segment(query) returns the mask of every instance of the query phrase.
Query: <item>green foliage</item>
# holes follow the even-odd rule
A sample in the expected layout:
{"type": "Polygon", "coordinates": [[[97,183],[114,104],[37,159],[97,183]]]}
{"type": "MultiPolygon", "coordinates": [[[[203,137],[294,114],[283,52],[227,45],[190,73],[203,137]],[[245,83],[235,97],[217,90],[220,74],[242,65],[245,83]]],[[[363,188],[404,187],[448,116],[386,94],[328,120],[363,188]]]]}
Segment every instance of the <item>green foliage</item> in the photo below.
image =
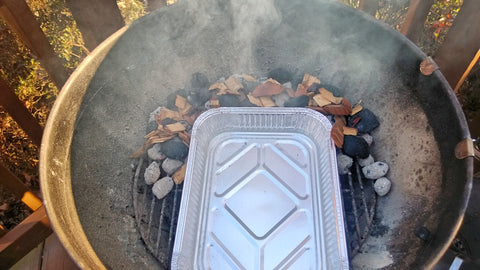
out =
{"type": "Polygon", "coordinates": [[[54,48],[54,50],[64,61],[64,65],[71,73],[88,53],[88,51],[84,44],[81,33],[78,29],[71,13],[67,7],[66,8],[65,0],[28,0],[27,3],[41,25],[43,31],[54,48]]]}
{"type": "Polygon", "coordinates": [[[144,15],[145,15],[145,10],[144,6],[142,2],[138,0],[117,0],[117,4],[121,12],[123,18],[126,24],[130,23],[135,20],[144,15]]]}
{"type": "MultiPolygon", "coordinates": [[[[0,63],[0,76],[6,80],[26,107],[43,127],[47,119],[50,110],[58,93],[57,89],[46,72],[32,53],[9,28],[5,23],[0,20],[0,63]]],[[[53,48],[63,61],[64,65],[69,72],[73,71],[89,52],[85,46],[80,32],[72,15],[66,5],[64,0],[27,0],[27,3],[40,24],[42,29],[53,48]]],[[[5,111],[0,109],[0,161],[18,176],[34,189],[38,188],[37,166],[38,160],[38,147],[30,140],[19,126],[5,111]]],[[[128,23],[144,15],[144,6],[139,0],[118,0],[118,5],[127,24],[128,23]]]]}
{"type": "MultiPolygon", "coordinates": [[[[0,21],[0,61],[0,75],[8,82],[19,98],[40,124],[44,125],[51,107],[58,93],[58,89],[54,85],[46,72],[32,53],[4,23],[0,21]]],[[[64,61],[64,65],[71,72],[87,54],[80,34],[70,13],[65,6],[64,0],[32,0],[27,2],[40,23],[42,29],[57,53],[64,61]]],[[[6,111],[0,110],[0,161],[19,177],[34,188],[38,188],[37,175],[38,149],[6,111]]]]}
{"type": "Polygon", "coordinates": [[[445,38],[446,34],[451,26],[463,3],[463,0],[437,0],[433,5],[427,17],[425,24],[423,35],[421,39],[418,44],[426,54],[430,55],[434,55],[437,50],[445,38]]]}
{"type": "Polygon", "coordinates": [[[410,2],[409,0],[379,0],[379,7],[376,13],[376,18],[386,23],[396,30],[399,30],[401,25],[404,20],[408,10],[408,6],[410,2]]]}

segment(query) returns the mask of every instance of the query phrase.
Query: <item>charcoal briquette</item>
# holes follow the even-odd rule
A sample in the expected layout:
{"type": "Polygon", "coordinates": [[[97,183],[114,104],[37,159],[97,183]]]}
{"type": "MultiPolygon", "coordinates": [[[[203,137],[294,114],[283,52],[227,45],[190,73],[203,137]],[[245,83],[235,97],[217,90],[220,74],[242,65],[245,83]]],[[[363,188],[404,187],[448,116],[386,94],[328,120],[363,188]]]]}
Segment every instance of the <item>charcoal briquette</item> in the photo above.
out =
{"type": "Polygon", "coordinates": [[[344,137],[343,152],[347,155],[353,158],[367,158],[369,155],[369,147],[366,141],[361,137],[357,136],[348,135],[344,137]]]}

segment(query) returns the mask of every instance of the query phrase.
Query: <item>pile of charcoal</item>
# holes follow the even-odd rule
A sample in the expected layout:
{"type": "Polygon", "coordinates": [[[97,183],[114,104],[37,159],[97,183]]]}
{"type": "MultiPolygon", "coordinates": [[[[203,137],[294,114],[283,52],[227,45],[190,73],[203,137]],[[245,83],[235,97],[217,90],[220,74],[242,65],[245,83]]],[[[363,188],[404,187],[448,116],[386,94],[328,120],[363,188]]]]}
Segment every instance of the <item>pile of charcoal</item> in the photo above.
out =
{"type": "Polygon", "coordinates": [[[335,96],[339,89],[334,86],[322,83],[317,77],[307,74],[295,79],[293,75],[284,69],[275,69],[270,72],[267,77],[258,79],[250,75],[233,75],[227,78],[221,78],[212,84],[205,75],[198,73],[192,74],[191,85],[168,96],[166,104],[151,113],[149,121],[145,144],[133,154],[131,158],[137,158],[147,153],[150,163],[145,172],[144,177],[147,185],[152,185],[152,192],[159,200],[168,194],[175,184],[180,184],[184,180],[192,126],[195,120],[202,112],[211,108],[221,107],[306,107],[319,112],[327,116],[333,124],[331,136],[337,148],[337,155],[339,174],[344,175],[350,174],[355,163],[359,165],[364,178],[373,180],[375,192],[380,196],[386,195],[391,187],[391,181],[385,177],[388,171],[388,166],[385,162],[376,161],[370,154],[369,148],[373,141],[373,137],[369,134],[380,125],[377,117],[369,110],[362,107],[361,101],[353,105],[344,97],[335,96]]]}

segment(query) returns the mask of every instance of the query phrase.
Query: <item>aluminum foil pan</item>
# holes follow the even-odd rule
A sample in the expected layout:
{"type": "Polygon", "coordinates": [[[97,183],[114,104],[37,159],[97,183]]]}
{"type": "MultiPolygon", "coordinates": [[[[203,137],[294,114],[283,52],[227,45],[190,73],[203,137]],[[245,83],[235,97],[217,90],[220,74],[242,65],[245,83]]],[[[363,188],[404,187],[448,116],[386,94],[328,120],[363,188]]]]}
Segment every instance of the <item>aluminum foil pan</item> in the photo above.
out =
{"type": "Polygon", "coordinates": [[[172,259],[171,269],[349,269],[341,195],[338,177],[334,144],[330,138],[331,124],[325,116],[306,108],[220,108],[207,111],[200,116],[194,125],[172,259]]]}

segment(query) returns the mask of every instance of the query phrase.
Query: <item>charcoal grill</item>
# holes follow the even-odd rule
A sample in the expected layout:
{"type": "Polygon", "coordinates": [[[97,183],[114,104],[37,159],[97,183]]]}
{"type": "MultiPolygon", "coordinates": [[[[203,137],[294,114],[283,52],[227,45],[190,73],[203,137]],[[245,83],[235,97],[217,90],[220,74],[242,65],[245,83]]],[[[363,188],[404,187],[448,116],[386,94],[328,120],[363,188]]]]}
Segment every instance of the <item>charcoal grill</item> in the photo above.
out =
{"type": "Polygon", "coordinates": [[[473,160],[468,150],[471,143],[465,119],[458,102],[439,70],[430,75],[421,74],[419,66],[427,57],[411,42],[387,26],[362,13],[332,1],[220,1],[184,1],[143,17],[105,42],[85,60],[68,81],[57,100],[46,127],[42,145],[40,168],[45,205],[54,229],[70,254],[82,268],[155,269],[162,268],[143,242],[136,224],[132,195],[132,180],[129,156],[142,144],[149,113],[165,101],[168,94],[178,89],[187,87],[191,74],[202,71],[211,81],[237,73],[265,75],[273,68],[282,67],[296,74],[310,73],[339,88],[337,95],[346,97],[353,102],[362,99],[365,106],[381,117],[381,126],[374,134],[373,156],[390,164],[393,187],[388,197],[377,199],[374,226],[386,228],[385,233],[369,235],[351,265],[361,268],[431,268],[447,250],[461,224],[470,193],[472,181],[473,160]],[[428,242],[416,237],[414,231],[422,227],[428,229],[433,237],[428,242]]]}

